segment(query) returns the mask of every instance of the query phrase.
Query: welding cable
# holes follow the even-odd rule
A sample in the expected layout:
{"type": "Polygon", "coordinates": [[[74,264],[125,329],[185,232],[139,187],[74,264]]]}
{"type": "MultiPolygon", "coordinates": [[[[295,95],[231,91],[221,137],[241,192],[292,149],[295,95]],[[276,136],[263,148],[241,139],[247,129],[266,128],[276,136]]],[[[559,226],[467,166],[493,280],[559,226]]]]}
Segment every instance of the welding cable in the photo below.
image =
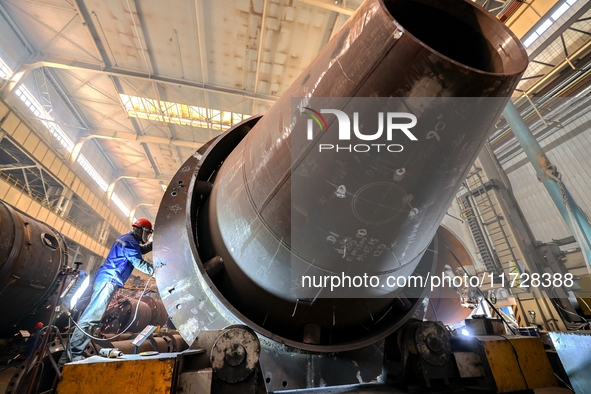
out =
{"type": "MultiPolygon", "coordinates": [[[[108,338],[109,341],[120,336],[124,333],[129,329],[136,319],[140,303],[141,303],[141,299],[146,291],[149,283],[154,276],[153,274],[146,282],[146,284],[138,299],[133,318],[126,328],[121,332],[112,337],[108,338]]],[[[77,328],[81,330],[83,334],[92,339],[99,340],[108,340],[105,338],[94,337],[86,332],[80,327],[78,325],[75,321],[70,318],[70,322],[74,324],[77,328]]]]}
{"type": "Polygon", "coordinates": [[[574,292],[572,293],[576,296],[575,297],[580,299],[585,305],[588,309],[590,312],[591,310],[591,306],[590,308],[586,301],[575,293],[574,292]]]}
{"type": "Polygon", "coordinates": [[[567,389],[574,393],[575,393],[574,389],[562,379],[560,378],[558,374],[554,373],[555,377],[563,384],[564,384],[567,389]]]}
{"type": "MultiPolygon", "coordinates": [[[[522,369],[518,359],[518,355],[516,350],[514,346],[510,340],[504,336],[502,335],[498,335],[508,340],[512,347],[515,354],[518,365],[522,375],[525,380],[525,376],[522,369]]],[[[554,372],[555,377],[561,382],[565,385],[565,387],[571,391],[571,392],[575,393],[575,392],[571,386],[569,385],[554,372]]],[[[529,387],[526,380],[525,382],[528,387],[529,389],[529,387]]]]}
{"type": "Polygon", "coordinates": [[[521,374],[523,378],[526,385],[527,390],[531,389],[530,388],[525,375],[521,366],[521,364],[519,361],[519,356],[515,347],[509,338],[508,338],[504,335],[496,334],[496,336],[499,336],[503,338],[508,341],[514,353],[516,361],[518,365],[521,374]]]}
{"type": "MultiPolygon", "coordinates": [[[[571,315],[575,316],[583,322],[580,323],[564,321],[563,322],[566,327],[569,331],[575,331],[582,330],[586,327],[591,327],[590,323],[585,318],[562,307],[554,298],[550,297],[550,299],[553,305],[558,308],[558,312],[566,319],[568,318],[563,316],[565,312],[571,315]]],[[[549,292],[552,296],[553,290],[551,290],[552,293],[549,292]]]]}
{"type": "Polygon", "coordinates": [[[564,325],[567,327],[568,331],[578,331],[583,329],[588,326],[589,326],[589,321],[588,323],[585,319],[578,315],[565,309],[561,306],[553,299],[551,299],[551,301],[558,309],[559,307],[559,312],[560,314],[560,309],[564,314],[564,312],[578,317],[585,322],[581,323],[578,323],[563,321],[564,325]]]}
{"type": "MultiPolygon", "coordinates": [[[[504,338],[508,341],[512,348],[514,353],[521,373],[524,379],[527,388],[529,389],[529,385],[522,369],[521,365],[519,361],[519,357],[515,347],[514,346],[510,339],[503,335],[497,335],[504,338]]],[[[554,372],[555,377],[563,383],[566,387],[568,389],[574,393],[575,392],[572,388],[571,386],[570,386],[555,373],[554,372]]]]}

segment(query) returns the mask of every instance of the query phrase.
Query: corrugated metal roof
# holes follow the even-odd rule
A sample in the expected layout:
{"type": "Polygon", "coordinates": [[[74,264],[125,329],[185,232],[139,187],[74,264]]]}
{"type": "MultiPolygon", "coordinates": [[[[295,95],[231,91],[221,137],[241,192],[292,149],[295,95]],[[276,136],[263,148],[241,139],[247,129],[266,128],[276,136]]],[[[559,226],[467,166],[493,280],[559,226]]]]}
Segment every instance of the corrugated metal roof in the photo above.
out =
{"type": "MultiPolygon", "coordinates": [[[[280,95],[312,60],[330,38],[349,18],[327,8],[342,7],[348,10],[356,9],[362,0],[322,0],[314,0],[319,6],[293,0],[166,0],[81,0],[71,3],[65,0],[22,1],[7,0],[2,3],[39,56],[76,66],[69,69],[55,69],[54,74],[74,106],[78,108],[89,127],[88,133],[110,135],[118,132],[194,142],[204,142],[218,134],[220,130],[205,130],[188,126],[130,117],[122,106],[119,94],[139,95],[152,99],[248,114],[264,112],[270,106],[269,99],[280,95]],[[107,66],[113,74],[101,72],[107,66]]],[[[172,176],[180,163],[194,152],[188,148],[150,142],[144,143],[95,139],[96,145],[117,168],[149,170],[153,167],[155,174],[172,176]],[[138,161],[143,151],[144,161],[138,161]]],[[[137,197],[152,193],[160,186],[154,181],[125,181],[118,181],[137,197]]],[[[582,33],[569,31],[565,34],[566,42],[576,44],[587,37],[582,33]]],[[[527,76],[547,71],[540,65],[529,68],[527,76]]],[[[561,51],[553,45],[549,56],[560,60],[561,51]]],[[[577,26],[587,31],[591,22],[577,26]]],[[[84,137],[88,132],[80,128],[79,137],[84,137]]],[[[155,216],[156,208],[148,208],[149,213],[155,216]]],[[[524,82],[522,87],[527,87],[532,81],[524,82]]]]}
{"type": "Polygon", "coordinates": [[[59,7],[39,2],[29,1],[13,1],[2,2],[14,20],[27,31],[27,38],[36,50],[47,53],[57,53],[63,56],[74,57],[81,60],[98,61],[98,56],[93,49],[92,39],[79,19],[76,10],[66,2],[62,1],[59,7]]]}

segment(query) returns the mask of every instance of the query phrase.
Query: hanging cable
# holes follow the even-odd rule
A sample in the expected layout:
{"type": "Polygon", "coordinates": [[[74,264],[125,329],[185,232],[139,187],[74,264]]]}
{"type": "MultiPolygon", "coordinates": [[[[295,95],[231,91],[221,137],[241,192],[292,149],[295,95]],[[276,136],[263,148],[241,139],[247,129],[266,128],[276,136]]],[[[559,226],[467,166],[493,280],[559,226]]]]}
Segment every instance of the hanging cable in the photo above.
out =
{"type": "Polygon", "coordinates": [[[586,301],[575,293],[574,292],[572,293],[576,296],[575,297],[580,299],[585,305],[588,309],[590,312],[591,310],[591,306],[590,308],[586,301]]]}
{"type": "MultiPolygon", "coordinates": [[[[129,329],[136,319],[140,303],[142,297],[146,291],[149,283],[152,278],[154,278],[153,274],[146,282],[146,284],[138,299],[133,318],[126,328],[121,332],[112,337],[108,338],[111,340],[120,336],[126,332],[129,329]]],[[[83,330],[70,316],[70,322],[74,324],[83,334],[92,339],[99,340],[105,340],[105,338],[94,337],[83,330]]],[[[70,352],[67,356],[71,356],[70,352]]]]}

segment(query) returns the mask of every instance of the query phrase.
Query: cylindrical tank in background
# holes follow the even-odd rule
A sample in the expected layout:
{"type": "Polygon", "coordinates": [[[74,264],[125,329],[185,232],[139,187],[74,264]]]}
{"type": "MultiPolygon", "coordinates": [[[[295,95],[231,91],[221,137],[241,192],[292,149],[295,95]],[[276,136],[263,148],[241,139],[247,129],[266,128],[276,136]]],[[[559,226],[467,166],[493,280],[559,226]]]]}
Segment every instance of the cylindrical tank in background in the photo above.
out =
{"type": "Polygon", "coordinates": [[[47,302],[57,289],[57,282],[59,271],[67,265],[67,246],[62,235],[50,226],[35,219],[0,200],[0,334],[5,335],[18,328],[34,331],[35,322],[47,320],[51,312],[47,307],[47,302]]]}
{"type": "Polygon", "coordinates": [[[122,301],[107,310],[101,321],[101,331],[106,334],[116,334],[125,330],[131,333],[138,333],[151,323],[153,311],[148,303],[129,298],[122,301]]]}

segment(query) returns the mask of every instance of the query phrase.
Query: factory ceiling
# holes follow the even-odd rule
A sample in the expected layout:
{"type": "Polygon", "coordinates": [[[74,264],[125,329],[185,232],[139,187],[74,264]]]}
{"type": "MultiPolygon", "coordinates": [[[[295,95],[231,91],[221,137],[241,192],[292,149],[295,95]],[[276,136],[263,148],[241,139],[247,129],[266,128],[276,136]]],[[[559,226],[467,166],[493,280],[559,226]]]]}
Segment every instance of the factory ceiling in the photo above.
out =
{"type": "MultiPolygon", "coordinates": [[[[232,125],[254,114],[263,113],[311,61],[360,4],[362,0],[227,0],[221,1],[185,0],[0,0],[0,12],[2,17],[0,55],[13,73],[0,89],[0,97],[21,112],[40,128],[48,129],[47,113],[60,132],[53,131],[49,139],[61,135],[66,142],[56,148],[65,158],[80,155],[97,169],[92,178],[102,178],[105,183],[96,182],[126,215],[155,218],[158,203],[168,181],[181,165],[197,148],[232,125]],[[40,105],[36,114],[26,113],[25,89],[40,105]]],[[[539,37],[526,36],[530,41],[528,51],[538,57],[519,87],[521,91],[527,91],[566,58],[589,44],[589,2],[569,0],[567,7],[542,31],[538,25],[546,22],[542,14],[530,32],[540,29],[539,37]],[[555,33],[562,26],[572,27],[555,33]]],[[[481,3],[500,16],[515,2],[496,2],[487,0],[481,3]]]]}

